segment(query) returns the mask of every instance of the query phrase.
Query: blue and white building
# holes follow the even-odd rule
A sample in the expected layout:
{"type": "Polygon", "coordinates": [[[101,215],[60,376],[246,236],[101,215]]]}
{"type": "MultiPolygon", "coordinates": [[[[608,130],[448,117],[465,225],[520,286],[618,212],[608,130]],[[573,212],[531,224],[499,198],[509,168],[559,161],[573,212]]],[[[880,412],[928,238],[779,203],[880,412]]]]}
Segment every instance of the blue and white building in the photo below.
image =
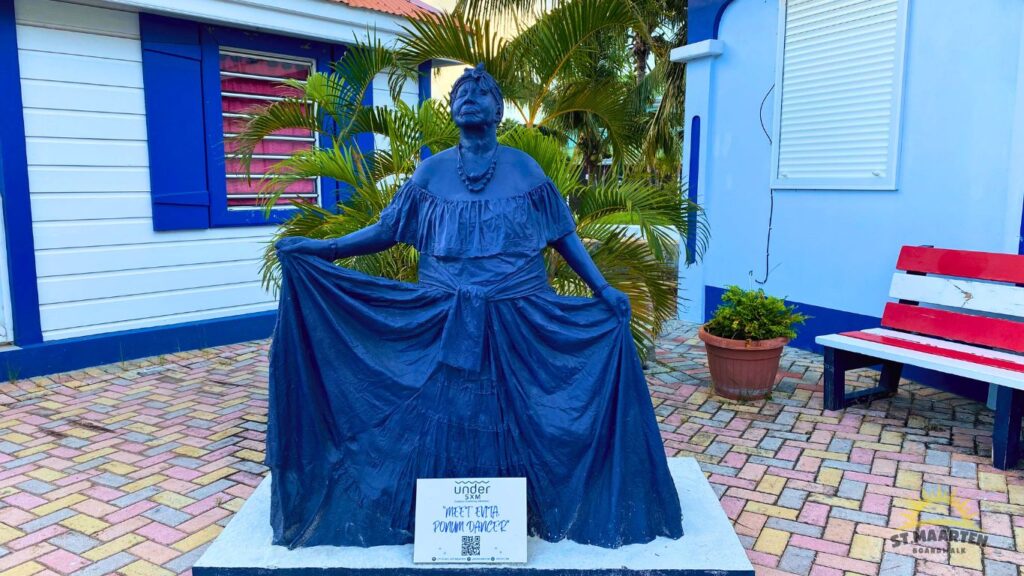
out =
{"type": "Polygon", "coordinates": [[[1010,0],[690,0],[689,44],[673,50],[673,60],[687,63],[686,136],[683,164],[690,195],[705,207],[712,237],[704,261],[681,269],[684,318],[701,322],[713,311],[725,286],[764,287],[768,293],[784,297],[812,316],[794,344],[812,349],[815,335],[878,325],[900,246],[913,245],[1024,254],[1024,1],[1010,0]]]}
{"type": "MultiPolygon", "coordinates": [[[[0,0],[0,150],[3,242],[0,263],[0,353],[0,364],[10,379],[221,343],[268,336],[273,326],[276,302],[261,286],[259,273],[261,250],[289,208],[276,209],[269,219],[253,208],[251,194],[223,142],[238,125],[238,110],[275,96],[279,80],[321,70],[372,29],[384,42],[394,39],[407,19],[430,13],[431,8],[415,0],[0,0]]],[[[295,186],[295,195],[331,208],[347,193],[336,182],[312,181],[295,186]]],[[[311,134],[282,134],[267,142],[256,168],[312,142],[311,134]]],[[[402,97],[412,105],[429,96],[429,73],[418,83],[408,82],[402,97]]],[[[380,77],[366,101],[378,104],[391,102],[385,77],[380,77]]]]}

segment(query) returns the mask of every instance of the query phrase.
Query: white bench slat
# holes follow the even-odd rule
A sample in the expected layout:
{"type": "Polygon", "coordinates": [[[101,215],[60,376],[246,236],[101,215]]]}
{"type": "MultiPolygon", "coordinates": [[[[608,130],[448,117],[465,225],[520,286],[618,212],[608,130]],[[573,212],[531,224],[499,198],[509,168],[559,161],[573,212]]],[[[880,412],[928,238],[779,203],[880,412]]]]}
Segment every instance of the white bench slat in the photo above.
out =
{"type": "Polygon", "coordinates": [[[816,337],[815,341],[819,345],[857,353],[876,358],[907,364],[1017,389],[1024,390],[1024,373],[1020,373],[949,358],[882,344],[836,334],[816,337]]]}
{"type": "Polygon", "coordinates": [[[1024,317],[1024,288],[1005,284],[997,284],[970,280],[931,276],[897,273],[893,275],[889,297],[899,300],[907,300],[935,304],[952,308],[1016,317],[1024,317]]]}
{"type": "Polygon", "coordinates": [[[862,330],[864,332],[889,337],[946,349],[1015,363],[1024,365],[1024,355],[1017,354],[959,343],[900,331],[880,328],[862,330]]]}

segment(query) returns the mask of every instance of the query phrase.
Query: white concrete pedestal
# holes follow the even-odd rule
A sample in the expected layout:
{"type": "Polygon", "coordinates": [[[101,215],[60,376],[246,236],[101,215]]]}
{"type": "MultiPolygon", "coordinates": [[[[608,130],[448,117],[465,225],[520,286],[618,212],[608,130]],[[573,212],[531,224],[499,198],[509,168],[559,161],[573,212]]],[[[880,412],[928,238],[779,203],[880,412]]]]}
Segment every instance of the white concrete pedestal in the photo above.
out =
{"type": "Polygon", "coordinates": [[[728,576],[754,576],[753,568],[717,498],[695,460],[691,458],[669,458],[669,467],[680,497],[683,515],[684,536],[676,540],[661,537],[647,544],[637,544],[610,549],[564,541],[553,543],[534,538],[528,540],[528,560],[526,564],[413,564],[413,545],[369,547],[315,547],[292,550],[271,544],[270,509],[270,478],[265,479],[193,568],[193,576],[431,576],[435,575],[562,576],[688,576],[705,575],[728,576]]]}

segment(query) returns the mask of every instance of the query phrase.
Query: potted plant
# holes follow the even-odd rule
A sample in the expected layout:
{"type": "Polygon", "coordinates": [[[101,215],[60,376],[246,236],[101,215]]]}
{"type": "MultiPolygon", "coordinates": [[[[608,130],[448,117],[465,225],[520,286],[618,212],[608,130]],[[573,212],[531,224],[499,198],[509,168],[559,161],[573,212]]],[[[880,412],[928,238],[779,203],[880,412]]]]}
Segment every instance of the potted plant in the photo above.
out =
{"type": "Polygon", "coordinates": [[[804,322],[808,316],[797,313],[794,306],[789,306],[780,298],[767,296],[762,289],[744,290],[736,286],[729,286],[711,320],[700,328],[698,336],[705,343],[714,393],[735,400],[754,400],[768,397],[774,385],[783,348],[795,335],[794,326],[804,322]]]}

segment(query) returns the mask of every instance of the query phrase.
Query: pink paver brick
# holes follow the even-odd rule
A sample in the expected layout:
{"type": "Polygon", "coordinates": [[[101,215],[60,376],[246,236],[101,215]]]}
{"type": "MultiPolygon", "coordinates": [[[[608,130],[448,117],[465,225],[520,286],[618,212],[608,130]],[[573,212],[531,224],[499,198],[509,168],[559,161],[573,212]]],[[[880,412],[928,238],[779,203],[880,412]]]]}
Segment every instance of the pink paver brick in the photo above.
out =
{"type": "Polygon", "coordinates": [[[70,552],[61,549],[57,549],[38,558],[38,562],[49,567],[62,574],[68,574],[77,570],[89,564],[88,560],[70,552]]]}

